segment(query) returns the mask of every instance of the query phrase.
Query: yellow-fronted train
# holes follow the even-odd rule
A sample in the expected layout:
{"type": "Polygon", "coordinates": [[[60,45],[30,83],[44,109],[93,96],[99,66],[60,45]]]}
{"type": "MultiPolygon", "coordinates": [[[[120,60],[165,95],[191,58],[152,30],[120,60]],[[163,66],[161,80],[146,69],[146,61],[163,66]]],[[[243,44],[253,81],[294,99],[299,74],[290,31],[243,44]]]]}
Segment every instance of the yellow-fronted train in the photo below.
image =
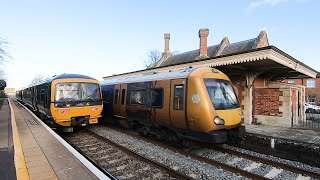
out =
{"type": "Polygon", "coordinates": [[[68,132],[72,132],[74,127],[81,126],[86,126],[89,124],[93,124],[98,123],[98,118],[101,117],[102,108],[103,108],[102,102],[100,82],[97,80],[88,76],[77,74],[62,74],[51,78],[42,83],[36,84],[20,90],[16,92],[16,98],[25,104],[46,122],[52,128],[57,128],[62,131],[68,132]]]}
{"type": "Polygon", "coordinates": [[[225,142],[229,139],[235,139],[239,140],[245,135],[245,127],[241,125],[244,119],[238,98],[235,89],[228,77],[219,70],[205,67],[200,68],[189,68],[181,70],[173,70],[169,72],[162,72],[142,75],[117,78],[116,76],[107,80],[101,82],[105,110],[103,112],[103,117],[107,122],[111,120],[118,122],[126,123],[130,126],[137,127],[140,133],[145,136],[154,135],[161,139],[168,140],[176,143],[185,140],[189,140],[214,143],[221,143],[225,142]]]}

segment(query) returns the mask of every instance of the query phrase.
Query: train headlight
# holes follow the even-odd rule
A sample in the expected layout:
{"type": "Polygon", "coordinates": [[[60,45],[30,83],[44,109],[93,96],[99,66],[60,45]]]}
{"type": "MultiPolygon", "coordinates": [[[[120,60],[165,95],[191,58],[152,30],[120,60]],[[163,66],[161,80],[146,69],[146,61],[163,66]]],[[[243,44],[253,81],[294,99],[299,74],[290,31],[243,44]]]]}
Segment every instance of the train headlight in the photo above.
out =
{"type": "Polygon", "coordinates": [[[225,121],[224,120],[217,116],[214,118],[214,123],[217,125],[224,125],[225,121]]]}
{"type": "Polygon", "coordinates": [[[60,109],[60,114],[64,114],[65,115],[70,113],[70,110],[68,109],[62,109],[61,111],[60,109]]]}
{"type": "Polygon", "coordinates": [[[244,123],[244,115],[242,111],[241,116],[241,123],[244,123]]]}
{"type": "Polygon", "coordinates": [[[91,111],[95,111],[94,112],[99,110],[99,108],[97,107],[93,107],[92,106],[91,111]]]}

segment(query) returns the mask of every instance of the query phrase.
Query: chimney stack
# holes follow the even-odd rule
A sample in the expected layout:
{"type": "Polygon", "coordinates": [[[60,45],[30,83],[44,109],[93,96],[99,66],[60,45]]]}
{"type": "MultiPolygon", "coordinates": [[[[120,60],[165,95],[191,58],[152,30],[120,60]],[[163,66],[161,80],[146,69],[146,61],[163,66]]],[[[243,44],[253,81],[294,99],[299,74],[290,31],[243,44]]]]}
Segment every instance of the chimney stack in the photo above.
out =
{"type": "Polygon", "coordinates": [[[208,55],[207,39],[209,32],[209,30],[205,28],[204,29],[200,29],[199,32],[200,44],[199,53],[200,51],[199,58],[199,59],[208,58],[208,57],[207,53],[208,55]]]}
{"type": "Polygon", "coordinates": [[[163,58],[166,58],[172,56],[172,52],[171,54],[169,47],[170,33],[166,33],[164,34],[165,44],[165,48],[163,53],[162,54],[163,58]]]}

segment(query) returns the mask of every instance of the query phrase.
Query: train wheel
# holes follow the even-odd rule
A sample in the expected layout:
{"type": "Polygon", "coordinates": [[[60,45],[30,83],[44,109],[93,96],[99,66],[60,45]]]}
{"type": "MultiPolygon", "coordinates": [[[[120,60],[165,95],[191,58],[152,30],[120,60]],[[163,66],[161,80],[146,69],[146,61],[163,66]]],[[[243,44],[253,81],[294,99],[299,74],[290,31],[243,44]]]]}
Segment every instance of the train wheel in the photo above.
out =
{"type": "Polygon", "coordinates": [[[150,136],[149,135],[147,128],[145,125],[141,125],[138,130],[139,134],[140,135],[146,137],[150,136]]]}
{"type": "Polygon", "coordinates": [[[172,132],[169,138],[169,139],[170,145],[171,143],[174,147],[181,148],[182,147],[181,142],[181,140],[178,135],[174,132],[173,134],[172,132]]]}

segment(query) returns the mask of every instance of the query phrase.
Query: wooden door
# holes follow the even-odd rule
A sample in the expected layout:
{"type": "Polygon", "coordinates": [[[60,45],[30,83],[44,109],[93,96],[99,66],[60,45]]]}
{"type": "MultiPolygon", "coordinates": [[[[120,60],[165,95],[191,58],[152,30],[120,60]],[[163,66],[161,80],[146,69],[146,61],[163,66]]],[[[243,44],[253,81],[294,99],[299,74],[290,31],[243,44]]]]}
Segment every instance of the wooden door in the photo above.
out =
{"type": "Polygon", "coordinates": [[[175,80],[171,80],[171,84],[170,107],[170,117],[172,124],[175,128],[181,128],[185,129],[187,128],[186,115],[186,79],[179,79],[175,80]]]}

